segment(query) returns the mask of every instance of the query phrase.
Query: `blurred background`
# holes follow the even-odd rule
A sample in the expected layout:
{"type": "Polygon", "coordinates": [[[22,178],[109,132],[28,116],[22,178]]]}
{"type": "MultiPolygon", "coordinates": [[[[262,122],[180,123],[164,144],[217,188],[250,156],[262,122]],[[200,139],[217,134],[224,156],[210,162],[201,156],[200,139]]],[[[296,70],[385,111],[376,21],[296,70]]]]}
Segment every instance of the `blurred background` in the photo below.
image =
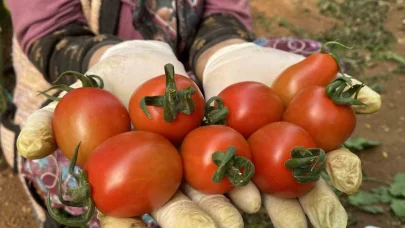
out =
{"type": "MultiPolygon", "coordinates": [[[[251,0],[251,6],[254,19],[254,29],[258,37],[264,36],[271,37],[290,36],[314,39],[321,41],[336,40],[354,48],[337,54],[343,59],[347,73],[363,81],[382,95],[383,105],[380,112],[370,115],[358,115],[358,122],[354,135],[344,144],[359,155],[362,161],[364,178],[360,192],[350,197],[335,190],[349,214],[349,227],[362,227],[372,225],[383,228],[405,227],[405,70],[405,0],[251,0]]],[[[31,215],[31,209],[18,179],[7,166],[0,153],[0,228],[22,228],[35,227],[36,223],[31,215]]],[[[15,82],[10,56],[12,28],[8,12],[1,0],[0,5],[0,114],[4,112],[8,102],[12,102],[12,95],[15,82]]],[[[244,217],[247,227],[256,228],[273,227],[266,213],[261,212],[254,215],[244,217]]],[[[324,178],[328,178],[325,173],[324,178]]]]}

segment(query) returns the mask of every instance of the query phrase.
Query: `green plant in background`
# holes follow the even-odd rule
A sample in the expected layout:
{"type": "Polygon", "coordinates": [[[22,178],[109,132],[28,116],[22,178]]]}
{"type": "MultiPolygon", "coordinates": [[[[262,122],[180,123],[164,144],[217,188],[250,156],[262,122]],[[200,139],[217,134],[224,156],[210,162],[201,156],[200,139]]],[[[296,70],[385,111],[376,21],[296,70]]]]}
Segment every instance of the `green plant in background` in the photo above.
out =
{"type": "Polygon", "coordinates": [[[389,204],[390,208],[396,217],[402,221],[405,221],[405,173],[399,173],[394,176],[393,181],[389,186],[382,186],[372,189],[368,191],[360,191],[353,195],[348,196],[348,203],[366,212],[374,214],[380,214],[385,212],[384,205],[389,204]]]}
{"type": "Polygon", "coordinates": [[[314,39],[323,42],[334,40],[341,42],[348,46],[355,47],[350,51],[338,50],[337,53],[341,58],[344,63],[347,73],[360,79],[378,92],[381,88],[377,84],[379,80],[386,80],[391,76],[398,73],[405,73],[405,58],[390,51],[397,40],[394,36],[385,26],[385,22],[389,13],[390,5],[394,7],[399,6],[402,1],[396,0],[318,0],[317,5],[322,15],[339,20],[332,28],[320,33],[313,33],[299,28],[284,18],[276,16],[266,22],[257,15],[255,19],[259,19],[255,26],[262,26],[266,30],[270,30],[276,26],[273,22],[277,22],[278,26],[288,29],[297,37],[314,39]],[[393,63],[394,67],[383,73],[365,77],[365,69],[374,66],[383,61],[388,61],[393,63]]]}

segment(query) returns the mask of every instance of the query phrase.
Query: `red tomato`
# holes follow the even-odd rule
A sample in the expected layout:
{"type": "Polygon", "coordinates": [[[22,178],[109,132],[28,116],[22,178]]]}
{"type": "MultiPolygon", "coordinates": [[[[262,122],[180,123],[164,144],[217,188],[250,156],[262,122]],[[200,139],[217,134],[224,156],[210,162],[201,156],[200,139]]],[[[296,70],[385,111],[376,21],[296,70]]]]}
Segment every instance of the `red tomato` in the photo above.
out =
{"type": "Polygon", "coordinates": [[[236,154],[234,155],[249,159],[251,158],[249,146],[243,136],[235,130],[229,127],[221,125],[211,125],[209,126],[199,127],[190,132],[185,138],[181,147],[181,155],[183,159],[184,175],[185,180],[195,189],[207,194],[222,194],[227,192],[234,188],[226,175],[219,184],[212,181],[213,173],[219,168],[213,161],[211,156],[218,151],[225,153],[230,146],[236,147],[236,154]]]}
{"type": "Polygon", "coordinates": [[[113,95],[108,91],[97,88],[85,87],[72,90],[62,97],[55,109],[53,120],[53,129],[57,145],[66,157],[71,159],[74,151],[78,143],[81,142],[77,164],[83,166],[89,156],[97,146],[107,139],[117,134],[129,131],[131,126],[129,115],[124,105],[113,95]]]}
{"type": "Polygon", "coordinates": [[[328,152],[337,148],[347,139],[350,137],[355,128],[356,122],[356,118],[355,113],[349,105],[337,105],[325,94],[325,88],[316,86],[316,87],[307,88],[296,96],[291,102],[285,112],[283,118],[286,121],[300,126],[306,130],[311,135],[318,147],[319,147],[328,152]]]}
{"type": "Polygon", "coordinates": [[[227,125],[233,128],[242,134],[246,138],[261,127],[269,123],[282,120],[282,116],[284,111],[284,106],[280,99],[272,90],[272,89],[261,83],[247,81],[249,82],[242,82],[234,84],[226,88],[218,95],[223,101],[224,105],[228,108],[229,112],[227,120],[227,125]]]}
{"type": "Polygon", "coordinates": [[[288,106],[289,102],[302,90],[311,86],[326,86],[335,78],[338,71],[338,65],[336,61],[330,54],[322,53],[316,53],[293,65],[289,67],[281,73],[273,83],[271,87],[274,91],[281,99],[285,106],[288,106]]]}
{"type": "MultiPolygon", "coordinates": [[[[145,96],[161,96],[165,94],[166,88],[166,80],[169,80],[172,86],[174,86],[173,77],[164,75],[158,76],[147,81],[137,88],[132,95],[129,104],[129,112],[132,123],[137,130],[151,131],[152,132],[158,133],[164,136],[176,145],[180,144],[184,137],[193,129],[201,125],[204,116],[205,104],[203,96],[197,85],[189,78],[181,75],[176,74],[174,77],[175,85],[179,91],[191,86],[196,91],[191,97],[194,104],[194,111],[190,114],[186,114],[179,111],[172,122],[167,122],[164,118],[164,111],[163,107],[155,106],[146,106],[151,116],[150,119],[141,108],[140,103],[145,96]]],[[[184,102],[184,98],[176,102],[184,102]]]]}
{"type": "Polygon", "coordinates": [[[261,128],[253,134],[248,140],[252,155],[253,162],[256,170],[252,180],[263,193],[272,194],[278,197],[285,198],[293,198],[301,196],[310,191],[314,186],[314,182],[305,183],[305,184],[298,183],[293,176],[292,171],[286,168],[285,164],[287,160],[291,159],[291,152],[294,147],[299,146],[307,148],[315,148],[316,145],[310,135],[305,130],[298,126],[285,122],[276,122],[267,125],[261,128]]]}
{"type": "Polygon", "coordinates": [[[182,179],[182,163],[180,155],[174,146],[164,137],[152,132],[132,131],[117,135],[107,140],[97,148],[89,158],[84,168],[87,174],[96,208],[103,213],[115,217],[131,217],[138,216],[149,212],[162,206],[174,195],[178,188],[182,179]]]}

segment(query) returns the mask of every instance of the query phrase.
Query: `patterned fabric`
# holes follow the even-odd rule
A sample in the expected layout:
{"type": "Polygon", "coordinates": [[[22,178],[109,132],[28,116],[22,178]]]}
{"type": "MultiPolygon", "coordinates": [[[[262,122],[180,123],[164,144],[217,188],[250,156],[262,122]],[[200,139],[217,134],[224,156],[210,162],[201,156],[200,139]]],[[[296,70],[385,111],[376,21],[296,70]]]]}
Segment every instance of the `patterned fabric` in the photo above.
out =
{"type": "Polygon", "coordinates": [[[201,20],[203,5],[203,1],[199,0],[176,1],[176,0],[146,0],[142,1],[136,1],[133,13],[133,20],[134,28],[141,32],[145,40],[157,40],[166,42],[171,46],[175,53],[179,53],[184,49],[186,45],[184,41],[188,40],[192,40],[191,38],[194,34],[199,21],[201,20]]]}
{"type": "Polygon", "coordinates": [[[189,62],[191,69],[195,69],[196,62],[199,56],[206,50],[214,45],[219,43],[225,40],[233,38],[239,38],[248,41],[253,41],[254,35],[246,29],[242,23],[237,19],[231,15],[227,14],[213,14],[205,19],[199,28],[198,32],[193,43],[190,51],[189,62]]]}
{"type": "MultiPolygon", "coordinates": [[[[22,175],[29,180],[34,183],[40,195],[44,198],[50,191],[51,201],[54,207],[62,208],[73,215],[77,215],[82,213],[84,209],[64,206],[60,203],[57,196],[57,183],[59,175],[62,174],[63,188],[62,188],[64,192],[68,186],[70,188],[78,186],[76,182],[68,173],[69,160],[58,150],[53,154],[45,158],[36,160],[24,160],[22,168],[22,175]]],[[[311,40],[307,40],[290,37],[284,37],[282,38],[261,38],[254,41],[258,45],[266,47],[270,47],[306,56],[320,51],[321,43],[311,40]]],[[[145,215],[141,217],[149,227],[158,227],[157,224],[150,215],[145,215]]],[[[93,219],[89,224],[91,228],[96,228],[100,227],[99,223],[95,215],[93,219]]],[[[190,73],[189,77],[196,81],[197,81],[196,77],[190,73]]],[[[76,172],[78,169],[76,166],[76,172]]]]}
{"type": "MultiPolygon", "coordinates": [[[[103,45],[119,43],[121,41],[119,38],[111,35],[96,35],[86,26],[76,23],[68,25],[65,27],[35,41],[30,49],[29,58],[32,62],[40,71],[47,81],[52,82],[63,72],[70,70],[81,72],[86,71],[91,57],[95,50],[103,45]]],[[[75,78],[68,76],[61,79],[60,83],[69,85],[75,82],[75,78]]]]}

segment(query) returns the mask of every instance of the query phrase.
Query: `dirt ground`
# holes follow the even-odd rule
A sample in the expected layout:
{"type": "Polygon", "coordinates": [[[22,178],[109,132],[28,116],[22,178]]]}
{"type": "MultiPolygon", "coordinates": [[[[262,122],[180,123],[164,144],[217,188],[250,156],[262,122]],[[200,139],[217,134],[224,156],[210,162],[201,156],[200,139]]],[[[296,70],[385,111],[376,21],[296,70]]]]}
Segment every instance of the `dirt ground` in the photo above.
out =
{"type": "MultiPolygon", "coordinates": [[[[398,75],[383,83],[384,90],[382,95],[383,103],[381,111],[372,115],[358,116],[358,123],[354,135],[373,140],[378,140],[383,144],[379,147],[362,152],[360,155],[365,173],[369,176],[388,181],[398,172],[405,172],[405,156],[402,150],[405,146],[405,75],[398,75]]],[[[316,32],[325,30],[333,25],[334,21],[319,14],[315,5],[317,0],[308,0],[304,1],[298,0],[251,0],[253,14],[262,13],[268,18],[276,15],[284,18],[299,28],[316,32]]],[[[0,228],[27,228],[36,227],[27,198],[24,194],[21,185],[16,177],[11,174],[11,170],[0,171],[0,228]]],[[[389,14],[386,26],[392,31],[399,41],[395,50],[398,54],[405,55],[405,26],[402,22],[405,18],[405,8],[393,8],[389,14]]],[[[396,219],[389,213],[382,215],[370,215],[351,208],[349,210],[358,220],[357,227],[364,227],[370,225],[387,228],[394,227],[405,227],[404,225],[399,225],[396,219]]],[[[259,36],[278,36],[293,35],[287,29],[275,27],[270,33],[263,26],[256,26],[255,30],[259,36]]],[[[362,188],[366,189],[372,184],[365,183],[362,188]]],[[[382,70],[381,69],[370,69],[370,71],[382,70]]]]}

